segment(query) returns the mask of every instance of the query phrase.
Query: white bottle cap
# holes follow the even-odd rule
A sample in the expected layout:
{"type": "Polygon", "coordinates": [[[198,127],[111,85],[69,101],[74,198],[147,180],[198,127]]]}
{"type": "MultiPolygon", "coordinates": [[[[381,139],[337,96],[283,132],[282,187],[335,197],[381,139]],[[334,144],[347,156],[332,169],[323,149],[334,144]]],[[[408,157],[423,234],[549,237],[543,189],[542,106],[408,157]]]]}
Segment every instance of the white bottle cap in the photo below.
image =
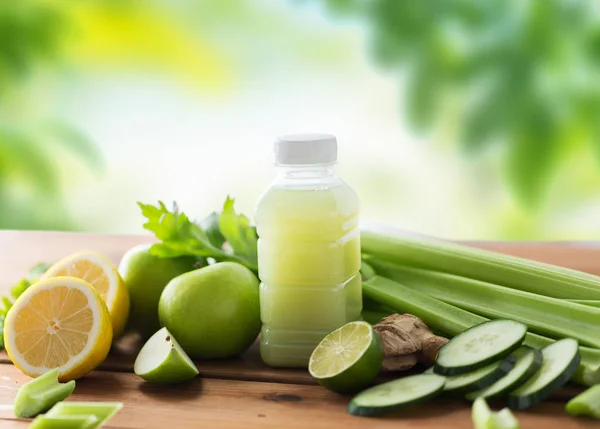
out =
{"type": "Polygon", "coordinates": [[[274,147],[276,163],[280,165],[305,165],[331,163],[337,161],[337,141],[335,136],[328,134],[294,134],[281,136],[276,139],[274,147]]]}

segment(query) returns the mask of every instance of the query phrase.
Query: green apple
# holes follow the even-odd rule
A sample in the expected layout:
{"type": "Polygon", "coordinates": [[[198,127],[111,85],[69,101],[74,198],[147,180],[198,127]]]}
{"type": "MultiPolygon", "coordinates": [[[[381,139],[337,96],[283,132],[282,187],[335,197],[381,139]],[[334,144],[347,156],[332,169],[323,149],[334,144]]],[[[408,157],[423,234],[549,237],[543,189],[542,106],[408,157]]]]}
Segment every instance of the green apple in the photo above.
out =
{"type": "Polygon", "coordinates": [[[177,339],[188,355],[194,359],[223,359],[232,358],[241,354],[256,340],[261,327],[259,296],[259,281],[255,274],[243,265],[233,262],[219,262],[179,276],[173,279],[163,291],[159,304],[159,317],[161,324],[169,329],[177,339]]]}
{"type": "Polygon", "coordinates": [[[160,258],[149,253],[151,244],[142,244],[129,249],[120,261],[119,272],[130,294],[131,306],[127,327],[141,334],[144,340],[148,338],[161,327],[158,318],[158,303],[163,290],[170,280],[182,274],[197,269],[199,261],[192,257],[160,258]]]}
{"type": "Polygon", "coordinates": [[[195,365],[177,342],[173,336],[165,327],[158,331],[144,344],[137,357],[134,366],[134,372],[145,380],[150,382],[168,384],[173,384],[189,380],[194,377],[199,373],[195,365]]]}

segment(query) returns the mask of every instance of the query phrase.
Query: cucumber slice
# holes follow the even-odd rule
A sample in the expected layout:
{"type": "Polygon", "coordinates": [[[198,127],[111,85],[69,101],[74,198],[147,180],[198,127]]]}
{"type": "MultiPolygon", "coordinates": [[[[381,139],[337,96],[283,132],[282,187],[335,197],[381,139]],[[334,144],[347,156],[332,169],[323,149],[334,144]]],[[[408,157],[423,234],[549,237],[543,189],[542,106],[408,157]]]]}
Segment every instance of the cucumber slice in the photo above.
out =
{"type": "Polygon", "coordinates": [[[481,323],[462,332],[454,337],[440,349],[434,367],[435,373],[448,376],[462,374],[481,368],[506,357],[521,345],[527,332],[527,328],[524,324],[510,320],[499,319],[481,323]]]}
{"type": "Polygon", "coordinates": [[[509,393],[507,400],[509,407],[515,409],[525,409],[530,408],[538,404],[550,395],[568,382],[575,373],[581,360],[578,348],[578,342],[573,339],[569,338],[560,340],[542,349],[543,361],[541,366],[530,379],[526,381],[523,385],[509,393]]]}
{"type": "Polygon", "coordinates": [[[530,379],[533,375],[540,367],[543,360],[541,351],[527,346],[522,346],[510,355],[517,361],[510,372],[490,386],[483,389],[474,391],[467,394],[466,397],[469,400],[474,400],[479,397],[486,398],[499,397],[517,388],[530,379]]]}
{"type": "Polygon", "coordinates": [[[405,377],[372,387],[361,392],[352,399],[348,407],[348,412],[353,415],[364,416],[376,416],[397,409],[424,402],[440,394],[443,390],[446,378],[442,376],[434,374],[419,374],[405,377]]]}
{"type": "Polygon", "coordinates": [[[516,359],[513,355],[509,355],[504,359],[473,371],[469,373],[447,377],[444,389],[445,392],[470,392],[474,390],[482,389],[489,386],[509,373],[515,364],[516,359]]]}

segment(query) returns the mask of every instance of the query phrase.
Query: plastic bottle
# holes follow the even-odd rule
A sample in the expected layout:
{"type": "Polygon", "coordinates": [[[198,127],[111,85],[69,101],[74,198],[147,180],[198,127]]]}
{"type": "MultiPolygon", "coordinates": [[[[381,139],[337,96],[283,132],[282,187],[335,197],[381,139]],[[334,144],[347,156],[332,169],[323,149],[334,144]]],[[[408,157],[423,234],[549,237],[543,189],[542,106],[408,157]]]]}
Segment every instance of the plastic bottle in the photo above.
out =
{"type": "Polygon", "coordinates": [[[280,136],[274,144],[277,174],[274,181],[261,197],[255,209],[255,221],[259,238],[258,251],[262,329],[260,352],[264,362],[273,367],[307,367],[311,353],[325,335],[349,321],[361,319],[362,295],[360,273],[359,197],[334,171],[337,155],[337,139],[325,133],[280,136]]]}

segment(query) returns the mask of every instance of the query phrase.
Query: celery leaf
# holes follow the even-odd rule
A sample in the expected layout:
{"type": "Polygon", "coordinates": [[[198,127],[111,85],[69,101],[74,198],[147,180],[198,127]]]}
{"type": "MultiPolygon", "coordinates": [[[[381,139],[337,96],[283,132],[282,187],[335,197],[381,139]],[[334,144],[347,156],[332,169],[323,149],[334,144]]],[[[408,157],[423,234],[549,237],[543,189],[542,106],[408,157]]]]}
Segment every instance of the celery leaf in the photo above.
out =
{"type": "MultiPolygon", "coordinates": [[[[228,252],[221,246],[222,242],[214,230],[215,224],[207,233],[200,224],[191,221],[184,213],[179,211],[178,205],[174,203],[171,211],[160,200],[157,206],[137,202],[148,222],[143,225],[145,229],[151,231],[160,242],[152,245],[150,252],[156,256],[166,258],[185,256],[193,256],[213,259],[218,262],[223,261],[234,261],[244,265],[253,271],[257,272],[256,250],[252,251],[252,246],[256,244],[255,232],[252,234],[247,231],[253,227],[248,226],[248,220],[243,215],[237,216],[231,207],[226,203],[225,221],[220,219],[224,216],[220,216],[218,224],[220,229],[219,233],[227,240],[234,252],[228,252]],[[241,241],[248,240],[250,244],[241,241]],[[223,231],[224,226],[227,232],[223,231]]],[[[217,221],[213,219],[213,223],[217,221]]]]}
{"type": "Polygon", "coordinates": [[[242,255],[247,259],[253,261],[257,261],[257,237],[255,228],[251,226],[249,220],[245,215],[236,213],[234,207],[234,199],[227,197],[223,210],[220,216],[219,223],[220,229],[227,242],[236,254],[242,255]]]}

